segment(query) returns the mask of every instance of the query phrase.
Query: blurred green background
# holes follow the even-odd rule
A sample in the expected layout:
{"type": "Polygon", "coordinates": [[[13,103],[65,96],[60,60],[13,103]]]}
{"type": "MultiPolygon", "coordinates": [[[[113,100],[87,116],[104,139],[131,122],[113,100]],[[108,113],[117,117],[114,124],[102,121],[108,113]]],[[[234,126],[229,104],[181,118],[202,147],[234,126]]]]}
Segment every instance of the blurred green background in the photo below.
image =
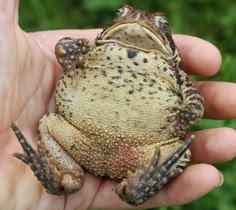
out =
{"type": "MultiPolygon", "coordinates": [[[[223,62],[222,67],[219,73],[213,77],[206,79],[232,82],[236,82],[236,0],[230,0],[223,1],[219,0],[181,0],[177,1],[149,0],[138,0],[134,1],[128,0],[117,0],[113,1],[105,0],[62,0],[58,1],[54,0],[22,0],[20,3],[20,24],[23,29],[29,32],[34,31],[73,28],[79,29],[94,28],[98,28],[102,27],[113,19],[114,13],[121,4],[125,3],[141,9],[153,12],[160,11],[165,12],[168,16],[169,22],[173,33],[178,33],[196,36],[207,40],[217,46],[223,54],[223,62]]],[[[163,207],[158,209],[163,210],[198,210],[202,209],[213,210],[236,210],[236,159],[226,164],[218,164],[217,166],[223,173],[225,177],[224,185],[198,200],[189,204],[183,206],[169,207],[163,207]]],[[[205,119],[193,129],[200,129],[222,127],[224,126],[236,129],[236,120],[209,120],[205,119]]],[[[199,79],[197,76],[195,79],[199,79]]]]}

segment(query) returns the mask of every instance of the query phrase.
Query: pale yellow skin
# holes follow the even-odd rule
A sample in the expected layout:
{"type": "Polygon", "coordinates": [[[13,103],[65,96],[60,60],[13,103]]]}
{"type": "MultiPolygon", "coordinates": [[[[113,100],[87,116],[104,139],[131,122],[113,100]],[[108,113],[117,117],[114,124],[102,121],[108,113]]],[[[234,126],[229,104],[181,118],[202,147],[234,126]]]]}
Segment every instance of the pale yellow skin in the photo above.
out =
{"type": "MultiPolygon", "coordinates": [[[[152,173],[160,169],[160,164],[155,161],[163,162],[168,158],[175,155],[173,166],[168,175],[158,174],[151,178],[158,183],[164,179],[169,180],[182,171],[181,167],[185,166],[190,160],[190,151],[183,144],[182,139],[189,127],[199,121],[203,114],[203,99],[188,76],[178,66],[180,60],[177,49],[174,44],[164,16],[160,13],[152,14],[135,9],[125,4],[119,11],[118,18],[108,25],[98,37],[93,47],[89,47],[86,40],[79,40],[67,38],[60,40],[56,46],[56,54],[65,71],[59,80],[56,89],[56,102],[57,112],[45,115],[40,121],[39,127],[40,137],[38,144],[39,155],[35,155],[38,161],[35,165],[37,169],[32,168],[33,160],[27,161],[23,160],[30,165],[35,174],[49,192],[55,194],[67,194],[79,190],[82,186],[84,179],[83,168],[96,175],[109,177],[123,180],[117,188],[117,192],[122,199],[133,205],[137,205],[152,197],[151,193],[136,200],[135,196],[129,194],[129,186],[131,182],[133,194],[137,194],[144,189],[140,186],[135,189],[136,179],[141,173],[152,173]],[[181,158],[176,153],[176,149],[184,147],[185,155],[181,158]],[[78,53],[74,53],[75,49],[79,49],[78,53]]],[[[25,141],[17,128],[13,127],[21,143],[25,141]]],[[[161,168],[166,172],[165,165],[161,168]]],[[[16,156],[22,160],[22,156],[16,156]]],[[[158,189],[162,187],[162,183],[158,189]]]]}
{"type": "Polygon", "coordinates": [[[146,160],[148,162],[153,156],[156,147],[160,148],[162,157],[166,157],[172,154],[182,143],[178,137],[174,137],[168,129],[163,129],[165,119],[169,112],[167,108],[180,105],[182,101],[181,97],[177,95],[179,91],[175,82],[168,73],[162,73],[162,77],[159,77],[160,73],[164,67],[169,68],[168,64],[160,58],[160,56],[154,52],[146,53],[140,51],[134,59],[127,59],[127,49],[123,48],[119,50],[119,45],[107,44],[96,48],[85,59],[89,61],[85,69],[79,69],[78,74],[71,76],[71,72],[65,72],[59,81],[57,87],[56,102],[58,113],[44,117],[41,121],[39,128],[42,140],[47,144],[56,140],[76,162],[91,172],[97,175],[109,176],[115,178],[122,178],[127,176],[127,170],[135,171],[138,162],[146,160]],[[143,62],[143,58],[148,58],[148,65],[143,62]],[[106,56],[109,56],[113,64],[111,66],[106,56]],[[117,72],[120,65],[123,73],[117,72]],[[77,150],[71,150],[72,145],[76,146],[77,150]],[[139,62],[138,69],[133,62],[139,62]],[[126,65],[130,66],[133,70],[130,72],[126,65]],[[58,137],[58,131],[62,131],[60,137],[58,137]],[[47,130],[43,130],[46,124],[47,130]],[[50,138],[51,134],[55,139],[50,138]],[[118,77],[120,79],[111,79],[118,77]],[[128,92],[133,90],[132,94],[128,92]],[[112,52],[109,48],[113,48],[112,52]]]}

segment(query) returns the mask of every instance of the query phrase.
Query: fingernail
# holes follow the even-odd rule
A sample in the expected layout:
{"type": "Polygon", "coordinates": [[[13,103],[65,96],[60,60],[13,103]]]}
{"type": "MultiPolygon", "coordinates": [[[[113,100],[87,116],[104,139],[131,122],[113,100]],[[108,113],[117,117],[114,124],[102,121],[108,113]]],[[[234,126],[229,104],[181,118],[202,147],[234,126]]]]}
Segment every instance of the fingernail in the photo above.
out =
{"type": "Polygon", "coordinates": [[[222,186],[224,182],[224,177],[221,171],[219,171],[220,179],[220,181],[218,185],[216,186],[218,187],[222,186]]]}

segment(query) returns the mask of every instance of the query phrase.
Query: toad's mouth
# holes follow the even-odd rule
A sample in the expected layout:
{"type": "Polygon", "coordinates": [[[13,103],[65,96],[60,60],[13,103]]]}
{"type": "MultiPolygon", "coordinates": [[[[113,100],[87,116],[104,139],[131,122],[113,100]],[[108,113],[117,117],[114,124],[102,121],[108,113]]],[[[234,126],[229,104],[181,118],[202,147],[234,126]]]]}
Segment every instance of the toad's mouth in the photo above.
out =
{"type": "Polygon", "coordinates": [[[108,42],[113,42],[118,43],[126,47],[139,49],[140,50],[149,52],[150,51],[159,51],[165,54],[166,55],[173,55],[173,50],[171,49],[169,40],[159,31],[154,32],[147,28],[137,23],[124,23],[126,24],[121,24],[118,26],[116,26],[104,31],[97,40],[97,43],[100,44],[108,42]]]}

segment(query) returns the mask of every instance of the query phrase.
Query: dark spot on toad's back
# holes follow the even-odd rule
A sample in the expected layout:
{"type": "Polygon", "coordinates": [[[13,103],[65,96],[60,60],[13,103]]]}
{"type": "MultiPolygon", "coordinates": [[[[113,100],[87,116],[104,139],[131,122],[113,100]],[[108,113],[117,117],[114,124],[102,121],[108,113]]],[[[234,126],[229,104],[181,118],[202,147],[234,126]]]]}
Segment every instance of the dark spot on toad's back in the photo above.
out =
{"type": "Polygon", "coordinates": [[[138,53],[139,52],[133,49],[129,49],[131,48],[127,49],[127,57],[131,59],[132,59],[137,56],[138,53]]]}
{"type": "Polygon", "coordinates": [[[147,58],[143,58],[143,63],[147,63],[148,62],[147,58]]]}

